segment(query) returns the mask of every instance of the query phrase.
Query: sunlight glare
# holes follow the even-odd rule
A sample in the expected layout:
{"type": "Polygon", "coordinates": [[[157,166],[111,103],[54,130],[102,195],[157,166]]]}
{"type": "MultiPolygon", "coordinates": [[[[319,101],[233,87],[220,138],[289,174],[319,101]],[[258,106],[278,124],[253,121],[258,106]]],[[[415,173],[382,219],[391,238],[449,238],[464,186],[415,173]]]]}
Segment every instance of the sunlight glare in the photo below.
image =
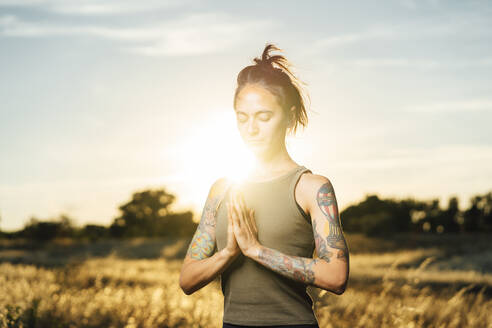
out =
{"type": "Polygon", "coordinates": [[[179,145],[180,154],[178,155],[180,171],[187,179],[182,182],[191,185],[190,192],[186,198],[203,205],[211,185],[219,178],[226,177],[235,183],[239,183],[245,179],[252,170],[254,163],[254,156],[246,147],[237,129],[236,120],[233,109],[217,111],[208,110],[207,118],[200,118],[193,122],[190,131],[189,137],[179,145]]]}

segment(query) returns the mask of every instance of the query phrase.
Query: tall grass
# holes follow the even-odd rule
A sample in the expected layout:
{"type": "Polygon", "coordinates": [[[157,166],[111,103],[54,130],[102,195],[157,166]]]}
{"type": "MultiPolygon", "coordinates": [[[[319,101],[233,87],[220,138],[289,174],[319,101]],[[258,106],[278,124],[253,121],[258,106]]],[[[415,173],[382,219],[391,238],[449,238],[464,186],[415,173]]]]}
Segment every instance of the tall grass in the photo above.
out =
{"type": "MultiPolygon", "coordinates": [[[[77,262],[73,261],[59,266],[43,266],[40,260],[33,264],[4,262],[0,264],[0,327],[221,327],[223,311],[223,300],[218,279],[188,297],[181,291],[178,284],[183,246],[187,242],[182,242],[180,247],[173,243],[162,248],[160,257],[143,259],[122,256],[117,251],[101,257],[87,257],[77,262]]],[[[350,259],[350,280],[345,293],[339,296],[313,287],[307,288],[315,301],[315,312],[322,327],[492,327],[492,301],[490,294],[492,283],[492,274],[475,270],[461,270],[445,265],[446,261],[454,263],[456,259],[446,258],[439,248],[423,248],[379,253],[352,253],[350,259]]]]}

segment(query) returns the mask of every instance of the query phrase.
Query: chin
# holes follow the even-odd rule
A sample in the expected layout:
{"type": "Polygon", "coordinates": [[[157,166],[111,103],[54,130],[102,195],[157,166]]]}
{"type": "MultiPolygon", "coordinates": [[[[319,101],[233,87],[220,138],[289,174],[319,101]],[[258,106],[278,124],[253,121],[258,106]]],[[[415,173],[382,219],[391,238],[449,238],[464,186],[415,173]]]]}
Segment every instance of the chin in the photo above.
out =
{"type": "Polygon", "coordinates": [[[271,149],[264,147],[251,147],[250,150],[257,158],[264,158],[269,157],[272,153],[271,149]]]}

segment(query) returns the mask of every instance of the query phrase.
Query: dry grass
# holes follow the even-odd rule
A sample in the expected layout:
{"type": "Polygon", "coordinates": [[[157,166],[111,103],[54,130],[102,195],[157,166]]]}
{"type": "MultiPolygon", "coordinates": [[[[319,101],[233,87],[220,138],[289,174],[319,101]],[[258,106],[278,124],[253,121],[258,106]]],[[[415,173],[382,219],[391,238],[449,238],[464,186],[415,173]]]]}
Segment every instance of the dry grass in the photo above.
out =
{"type": "MultiPolygon", "coordinates": [[[[135,240],[126,242],[112,242],[74,247],[68,244],[28,250],[3,246],[0,256],[0,327],[221,327],[223,299],[218,280],[189,296],[181,291],[178,284],[182,257],[188,241],[135,240]]],[[[338,296],[316,288],[308,287],[314,300],[316,314],[322,327],[492,327],[492,272],[486,272],[491,260],[484,260],[484,256],[490,256],[490,250],[479,247],[450,256],[448,248],[436,247],[392,250],[392,252],[365,252],[367,245],[362,248],[352,247],[348,239],[351,250],[349,284],[345,294],[338,296]]]]}

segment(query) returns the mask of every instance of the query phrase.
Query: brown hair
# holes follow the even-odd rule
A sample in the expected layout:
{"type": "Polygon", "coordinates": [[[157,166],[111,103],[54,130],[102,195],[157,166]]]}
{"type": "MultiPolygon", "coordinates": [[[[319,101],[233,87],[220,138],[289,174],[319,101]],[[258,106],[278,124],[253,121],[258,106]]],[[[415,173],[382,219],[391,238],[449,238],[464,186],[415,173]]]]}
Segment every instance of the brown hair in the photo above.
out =
{"type": "Polygon", "coordinates": [[[236,100],[237,96],[244,86],[248,84],[260,84],[277,97],[278,102],[283,109],[285,114],[290,116],[290,108],[295,105],[294,116],[294,124],[289,126],[289,132],[296,132],[298,125],[307,126],[308,120],[305,105],[305,98],[309,99],[309,95],[302,89],[301,84],[305,84],[296,77],[290,69],[291,65],[284,56],[280,55],[269,56],[270,50],[283,50],[272,44],[267,44],[262,54],[261,58],[254,58],[255,65],[251,65],[244,68],[239,72],[237,79],[237,87],[234,96],[234,108],[236,108],[236,100]]]}

